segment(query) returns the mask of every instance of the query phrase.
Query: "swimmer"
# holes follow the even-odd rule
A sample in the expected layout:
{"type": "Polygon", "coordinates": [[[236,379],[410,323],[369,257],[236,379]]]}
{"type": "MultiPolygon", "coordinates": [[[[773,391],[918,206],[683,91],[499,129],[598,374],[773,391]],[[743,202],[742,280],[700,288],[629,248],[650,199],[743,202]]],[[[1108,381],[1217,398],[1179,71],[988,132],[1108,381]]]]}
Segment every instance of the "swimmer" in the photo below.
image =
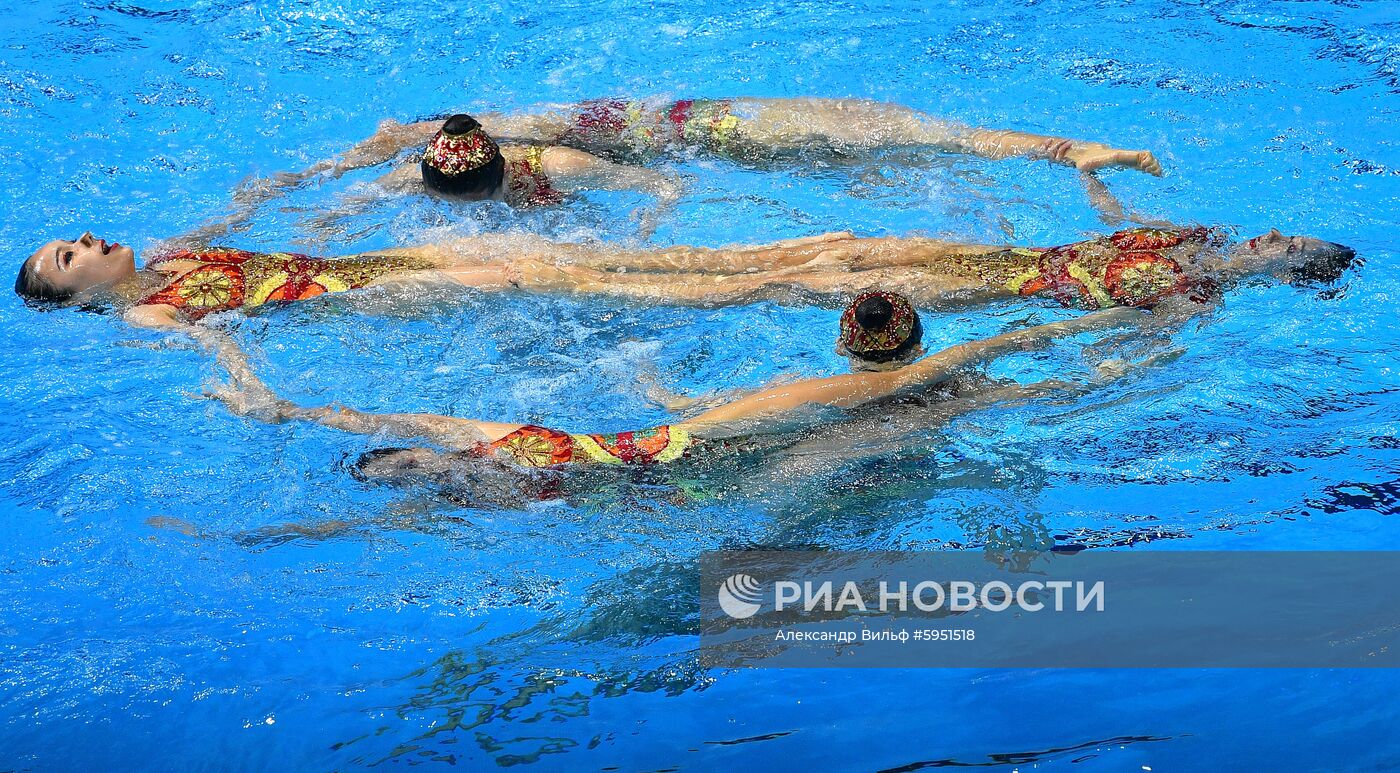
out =
{"type": "Polygon", "coordinates": [[[718,305],[768,300],[839,297],[875,288],[888,288],[909,296],[919,306],[942,307],[990,302],[1019,297],[1044,297],[1071,308],[1096,309],[1123,306],[1148,308],[1172,299],[1186,299],[1202,304],[1216,299],[1221,290],[1253,277],[1266,277],[1286,283],[1334,282],[1353,261],[1353,249],[1306,236],[1286,236],[1275,230],[1232,246],[1222,230],[1199,227],[1127,228],[1108,235],[1053,247],[1020,247],[963,243],[923,238],[858,238],[848,234],[832,234],[768,246],[715,250],[689,249],[574,256],[567,265],[535,266],[536,281],[577,293],[608,294],[661,302],[718,305]],[[552,270],[562,275],[552,283],[541,278],[552,270]]]}
{"type": "MultiPolygon", "coordinates": [[[[1125,167],[1160,176],[1161,164],[1146,150],[1123,150],[1099,143],[1012,131],[975,128],[935,118],[904,106],[859,99],[788,98],[742,98],[725,100],[597,100],[514,115],[494,113],[477,115],[484,132],[499,141],[573,147],[594,153],[637,159],[680,150],[705,151],[741,161],[803,150],[822,150],[834,153],[859,153],[891,148],[920,148],[1000,159],[1015,157],[1041,158],[1072,166],[1085,172],[1107,167],[1125,167]]],[[[440,128],[437,120],[402,124],[389,120],[375,134],[338,158],[291,177],[337,176],[348,171],[387,162],[408,148],[423,147],[440,128]]]]}
{"type": "MultiPolygon", "coordinates": [[[[842,314],[838,350],[850,359],[855,373],[804,380],[764,389],[669,425],[612,434],[578,434],[534,425],[485,421],[430,414],[375,414],[337,406],[303,408],[274,394],[249,372],[234,373],[232,386],[214,394],[235,413],[271,422],[301,420],[360,434],[384,433],[428,440],[446,453],[424,447],[368,452],[357,465],[357,473],[365,477],[438,477],[462,465],[480,471],[572,470],[590,468],[652,467],[680,461],[779,447],[801,439],[794,431],[801,425],[818,426],[857,417],[888,414],[893,405],[908,399],[924,399],[968,369],[1007,353],[1047,346],[1055,339],[1108,328],[1136,324],[1142,313],[1127,309],[1106,310],[1068,320],[1010,332],[922,356],[922,325],[911,303],[897,294],[878,291],[859,296],[842,314]]],[[[1033,386],[1008,390],[1003,386],[994,391],[997,400],[1039,393],[1033,386]]]]}
{"type": "Polygon", "coordinates": [[[866,100],[746,98],[729,100],[597,100],[520,115],[453,115],[444,122],[433,120],[403,124],[386,120],[374,135],[338,157],[296,173],[283,173],[247,183],[235,196],[239,220],[247,220],[262,202],[320,178],[337,178],[350,171],[387,163],[411,148],[422,149],[422,159],[407,161],[376,181],[376,192],[355,197],[322,221],[352,213],[385,194],[424,192],[466,200],[495,199],[517,206],[560,204],[568,193],[588,189],[637,190],[656,196],[660,204],[641,219],[644,237],[681,194],[675,177],[635,166],[621,166],[598,156],[638,162],[675,150],[704,151],[741,161],[755,161],[809,149],[835,154],[865,153],[886,148],[922,148],[998,159],[1020,157],[1044,159],[1088,172],[1107,167],[1125,167],[1160,176],[1161,164],[1146,150],[1123,150],[1099,143],[1005,130],[978,129],[938,119],[903,106],[866,100]]]}

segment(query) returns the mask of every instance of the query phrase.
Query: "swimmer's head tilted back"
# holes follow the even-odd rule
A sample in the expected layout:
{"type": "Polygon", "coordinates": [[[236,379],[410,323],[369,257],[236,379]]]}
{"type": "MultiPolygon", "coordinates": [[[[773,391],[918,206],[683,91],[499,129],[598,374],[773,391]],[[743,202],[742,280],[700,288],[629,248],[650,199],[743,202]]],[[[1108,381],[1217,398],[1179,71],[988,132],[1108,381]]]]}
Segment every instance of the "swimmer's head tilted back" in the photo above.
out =
{"type": "Polygon", "coordinates": [[[1276,229],[1265,234],[1248,240],[1234,249],[1228,262],[1222,268],[1225,274],[1237,276],[1264,273],[1272,274],[1288,282],[1334,282],[1354,263],[1355,251],[1347,246],[1305,236],[1286,236],[1276,229]]]}
{"type": "Polygon", "coordinates": [[[446,120],[442,128],[432,139],[425,150],[421,165],[423,182],[428,189],[440,194],[472,200],[488,199],[497,196],[503,189],[505,162],[497,145],[474,118],[465,114],[456,114],[446,120]]]}
{"type": "Polygon", "coordinates": [[[134,251],[129,247],[95,238],[86,232],[77,239],[51,241],[40,248],[22,264],[14,286],[15,292],[27,300],[61,304],[80,298],[104,287],[109,287],[136,274],[134,251]]]}
{"type": "Polygon", "coordinates": [[[889,370],[902,367],[922,355],[922,326],[917,312],[906,298],[895,293],[874,291],[861,294],[843,312],[840,323],[840,331],[836,351],[849,359],[853,370],[864,371],[889,370]]]}

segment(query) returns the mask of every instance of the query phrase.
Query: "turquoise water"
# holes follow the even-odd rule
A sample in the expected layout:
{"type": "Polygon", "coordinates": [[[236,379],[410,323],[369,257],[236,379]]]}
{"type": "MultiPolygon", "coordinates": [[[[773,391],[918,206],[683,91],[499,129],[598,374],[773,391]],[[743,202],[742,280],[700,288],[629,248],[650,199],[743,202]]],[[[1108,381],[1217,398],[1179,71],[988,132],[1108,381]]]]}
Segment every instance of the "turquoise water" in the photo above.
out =
{"type": "MultiPolygon", "coordinates": [[[[778,467],[710,487],[713,498],[681,505],[621,483],[571,501],[484,511],[425,490],[397,490],[356,483],[342,463],[379,442],[315,427],[248,423],[199,395],[221,376],[195,348],[91,313],[39,313],[0,299],[0,515],[0,769],[203,768],[342,769],[384,764],[538,765],[575,769],[1002,767],[1089,770],[1395,768],[1399,679],[1389,672],[1247,671],[703,671],[696,663],[696,555],[732,546],[932,550],[1059,541],[1140,549],[1395,549],[1400,486],[1394,308],[1400,171],[1400,3],[1209,3],[729,4],[722,9],[609,0],[522,9],[500,3],[29,3],[0,12],[0,182],[6,219],[0,249],[17,263],[42,241],[82,231],[144,248],[228,207],[230,190],[249,174],[304,167],[367,135],[379,120],[624,94],[872,97],[975,123],[1095,139],[1157,151],[1168,176],[1105,175],[1129,205],[1158,218],[1237,227],[1245,237],[1273,227],[1354,245],[1367,263],[1334,288],[1240,287],[1212,317],[1125,352],[1179,354],[1078,401],[991,408],[929,431],[896,453],[799,474],[778,467]]],[[[831,374],[844,367],[831,350],[834,310],[763,305],[714,312],[591,300],[464,295],[405,309],[335,297],[229,323],[269,382],[305,404],[337,399],[365,409],[421,410],[609,432],[664,420],[634,376],[650,366],[687,391],[758,385],[782,373],[831,374]]],[[[757,242],[836,229],[1053,245],[1103,230],[1070,172],[1041,163],[891,155],[859,162],[755,170],[701,158],[677,163],[690,191],[653,243],[757,242]]],[[[304,221],[369,179],[363,174],[270,206],[234,246],[340,253],[511,227],[563,238],[635,243],[637,196],[591,194],[570,207],[525,213],[412,199],[388,202],[330,234],[311,234],[304,221]]],[[[1064,314],[1039,305],[1010,303],[926,320],[930,345],[952,343],[1064,314]]],[[[1082,376],[1103,352],[1064,347],[997,367],[1018,378],[1082,376]]]]}

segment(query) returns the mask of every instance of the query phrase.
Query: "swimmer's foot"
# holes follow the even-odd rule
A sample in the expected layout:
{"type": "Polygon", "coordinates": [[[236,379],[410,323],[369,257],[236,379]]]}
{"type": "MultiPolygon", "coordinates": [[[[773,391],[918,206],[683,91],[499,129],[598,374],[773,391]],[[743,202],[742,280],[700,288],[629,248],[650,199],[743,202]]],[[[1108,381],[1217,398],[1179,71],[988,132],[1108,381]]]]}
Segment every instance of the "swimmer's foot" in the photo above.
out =
{"type": "Polygon", "coordinates": [[[1052,160],[1072,165],[1082,172],[1088,172],[1107,167],[1118,167],[1134,169],[1156,176],[1162,176],[1162,166],[1150,151],[1142,150],[1125,150],[1113,148],[1099,143],[1070,142],[1067,147],[1061,142],[1050,149],[1050,156],[1052,160]]]}

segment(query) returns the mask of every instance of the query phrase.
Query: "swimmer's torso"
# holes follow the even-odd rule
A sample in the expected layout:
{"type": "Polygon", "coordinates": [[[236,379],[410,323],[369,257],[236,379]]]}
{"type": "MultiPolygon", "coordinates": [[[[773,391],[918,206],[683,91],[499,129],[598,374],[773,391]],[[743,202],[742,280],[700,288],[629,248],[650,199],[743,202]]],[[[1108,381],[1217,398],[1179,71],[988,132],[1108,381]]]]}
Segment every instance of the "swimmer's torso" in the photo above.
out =
{"type": "Polygon", "coordinates": [[[733,150],[741,135],[742,121],[734,112],[731,100],[683,100],[667,103],[619,99],[601,99],[580,103],[567,121],[568,128],[559,142],[597,152],[647,157],[679,148],[697,148],[720,154],[733,150]]]}
{"type": "Polygon", "coordinates": [[[684,427],[664,425],[647,430],[606,435],[592,434],[571,434],[533,425],[526,425],[478,449],[481,455],[496,455],[523,467],[538,468],[577,464],[623,465],[646,465],[673,462],[686,456],[699,446],[699,442],[684,427]]]}
{"type": "Polygon", "coordinates": [[[1051,248],[1011,248],[987,255],[957,256],[952,262],[960,271],[1018,295],[1050,297],[1067,306],[1094,309],[1122,306],[1146,307],[1172,295],[1193,294],[1202,290],[1202,277],[1195,276],[1193,268],[1197,254],[1221,241],[1219,233],[1203,228],[1165,230],[1142,228],[1120,231],[1104,237],[1051,248]]]}
{"type": "Polygon", "coordinates": [[[146,266],[148,270],[176,262],[188,262],[196,265],[178,273],[160,289],[138,300],[137,305],[166,305],[174,307],[187,321],[195,321],[211,313],[260,306],[270,302],[302,300],[324,294],[362,288],[389,274],[432,268],[427,260],[404,256],[362,256],[333,259],[314,258],[290,253],[257,253],[226,248],[209,248],[196,250],[181,250],[161,256],[146,266]]]}

